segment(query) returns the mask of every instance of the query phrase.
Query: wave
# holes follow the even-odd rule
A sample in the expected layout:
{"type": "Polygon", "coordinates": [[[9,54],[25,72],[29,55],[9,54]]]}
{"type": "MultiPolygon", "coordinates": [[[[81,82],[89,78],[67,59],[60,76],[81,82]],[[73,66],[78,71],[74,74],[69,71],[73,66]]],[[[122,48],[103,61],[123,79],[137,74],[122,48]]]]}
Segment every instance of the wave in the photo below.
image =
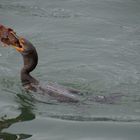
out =
{"type": "Polygon", "coordinates": [[[118,117],[120,116],[116,117],[112,117],[98,116],[93,117],[95,116],[88,117],[90,116],[82,116],[78,115],[80,116],[68,115],[48,115],[48,117],[58,119],[64,120],[75,121],[86,121],[101,122],[125,122],[123,123],[132,122],[136,122],[140,123],[140,118],[135,116],[128,116],[122,117],[123,116],[118,117]]]}
{"type": "Polygon", "coordinates": [[[28,16],[43,17],[61,18],[68,18],[77,17],[86,16],[82,13],[78,13],[68,9],[59,8],[55,7],[57,8],[45,8],[37,6],[31,6],[19,4],[0,4],[0,9],[5,10],[7,10],[9,12],[10,10],[10,14],[12,12],[15,14],[24,16],[28,16]]]}

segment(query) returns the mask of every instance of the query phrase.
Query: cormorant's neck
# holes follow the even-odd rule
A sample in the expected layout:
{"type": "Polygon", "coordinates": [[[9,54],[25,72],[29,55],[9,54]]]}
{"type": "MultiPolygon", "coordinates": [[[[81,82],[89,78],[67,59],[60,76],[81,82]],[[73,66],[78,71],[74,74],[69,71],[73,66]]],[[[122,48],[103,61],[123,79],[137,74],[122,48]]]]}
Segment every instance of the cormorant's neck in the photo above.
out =
{"type": "Polygon", "coordinates": [[[37,65],[38,61],[38,55],[35,48],[34,47],[31,43],[26,40],[25,39],[25,44],[23,44],[27,46],[27,50],[24,51],[26,52],[21,53],[23,57],[24,65],[21,71],[21,81],[23,86],[24,84],[24,86],[32,83],[34,84],[38,84],[38,81],[30,75],[30,72],[34,70],[37,65]]]}

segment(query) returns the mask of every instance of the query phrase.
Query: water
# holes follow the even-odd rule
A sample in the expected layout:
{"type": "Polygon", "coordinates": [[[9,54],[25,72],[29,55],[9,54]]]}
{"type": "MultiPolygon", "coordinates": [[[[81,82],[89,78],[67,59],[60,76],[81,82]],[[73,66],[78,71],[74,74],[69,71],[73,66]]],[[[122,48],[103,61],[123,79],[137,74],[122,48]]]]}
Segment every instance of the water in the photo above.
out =
{"type": "Polygon", "coordinates": [[[34,76],[44,83],[51,82],[56,82],[67,87],[75,88],[79,90],[83,93],[82,98],[86,100],[77,104],[67,103],[60,103],[56,101],[52,101],[40,95],[27,94],[22,90],[20,82],[20,69],[22,66],[22,57],[13,49],[0,47],[0,135],[0,139],[5,140],[17,140],[21,139],[38,140],[93,140],[139,140],[140,120],[140,43],[140,21],[139,17],[140,13],[140,1],[136,0],[47,0],[26,0],[22,1],[14,0],[0,0],[0,23],[8,26],[14,29],[18,34],[27,38],[36,46],[39,56],[39,65],[33,73],[34,76]]]}

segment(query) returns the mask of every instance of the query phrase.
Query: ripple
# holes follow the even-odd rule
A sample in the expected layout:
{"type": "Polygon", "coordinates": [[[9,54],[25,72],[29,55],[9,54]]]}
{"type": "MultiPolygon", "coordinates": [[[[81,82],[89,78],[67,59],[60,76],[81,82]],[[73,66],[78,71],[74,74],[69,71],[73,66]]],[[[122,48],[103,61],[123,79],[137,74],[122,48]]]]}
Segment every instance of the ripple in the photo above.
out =
{"type": "Polygon", "coordinates": [[[123,117],[119,116],[121,117],[118,116],[118,117],[113,116],[115,117],[111,117],[97,116],[93,117],[95,116],[88,117],[90,116],[81,116],[67,115],[49,115],[49,117],[59,119],[65,120],[76,121],[86,121],[101,122],[140,122],[140,118],[135,117],[131,116],[127,116],[123,117]]]}
{"type": "Polygon", "coordinates": [[[7,10],[11,12],[9,13],[13,12],[14,14],[27,16],[43,17],[61,18],[67,18],[78,17],[85,16],[81,13],[78,13],[68,9],[59,8],[55,7],[57,8],[45,8],[37,6],[29,6],[25,5],[27,6],[20,4],[0,4],[0,9],[7,10]]]}
{"type": "Polygon", "coordinates": [[[1,90],[9,93],[17,94],[16,93],[20,92],[20,85],[19,81],[16,81],[16,79],[12,77],[1,77],[0,80],[0,86],[1,84],[0,88],[3,89],[1,90]]]}

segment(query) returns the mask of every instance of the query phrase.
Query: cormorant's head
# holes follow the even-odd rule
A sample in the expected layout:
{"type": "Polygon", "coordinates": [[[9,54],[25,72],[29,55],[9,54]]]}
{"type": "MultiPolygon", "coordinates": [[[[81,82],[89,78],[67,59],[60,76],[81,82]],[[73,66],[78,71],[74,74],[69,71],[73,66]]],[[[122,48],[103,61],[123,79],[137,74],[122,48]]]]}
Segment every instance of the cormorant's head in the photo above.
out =
{"type": "Polygon", "coordinates": [[[13,45],[11,46],[17,50],[17,51],[21,53],[25,51],[24,42],[24,40],[23,39],[19,39],[20,46],[18,45],[13,45]]]}
{"type": "Polygon", "coordinates": [[[32,52],[36,52],[36,51],[33,45],[27,40],[23,38],[19,38],[19,41],[20,45],[15,45],[17,46],[12,45],[13,49],[14,48],[24,56],[30,54],[32,52]]]}

